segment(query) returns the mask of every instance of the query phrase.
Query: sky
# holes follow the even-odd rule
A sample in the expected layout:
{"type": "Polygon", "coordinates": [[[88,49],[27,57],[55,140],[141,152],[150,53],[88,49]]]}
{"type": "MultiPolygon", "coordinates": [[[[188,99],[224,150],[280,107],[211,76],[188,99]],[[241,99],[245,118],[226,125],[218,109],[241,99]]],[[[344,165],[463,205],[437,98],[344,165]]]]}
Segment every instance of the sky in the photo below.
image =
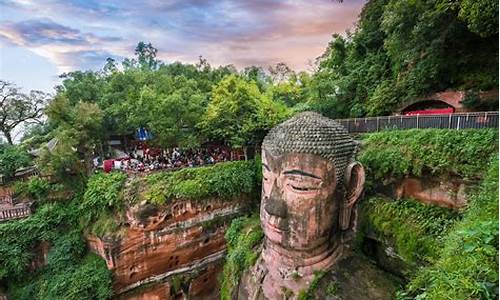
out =
{"type": "Polygon", "coordinates": [[[250,65],[266,67],[283,61],[295,70],[310,70],[311,62],[322,54],[334,33],[342,34],[353,28],[365,0],[344,0],[342,4],[334,0],[255,0],[251,1],[235,0],[113,0],[109,1],[89,0],[0,0],[0,79],[13,82],[24,90],[38,89],[47,92],[54,92],[53,86],[60,81],[59,74],[76,70],[100,70],[109,56],[120,62],[124,58],[133,56],[135,47],[139,41],[151,42],[158,50],[158,58],[167,63],[177,61],[195,64],[201,54],[213,66],[232,64],[241,69],[250,65]]]}

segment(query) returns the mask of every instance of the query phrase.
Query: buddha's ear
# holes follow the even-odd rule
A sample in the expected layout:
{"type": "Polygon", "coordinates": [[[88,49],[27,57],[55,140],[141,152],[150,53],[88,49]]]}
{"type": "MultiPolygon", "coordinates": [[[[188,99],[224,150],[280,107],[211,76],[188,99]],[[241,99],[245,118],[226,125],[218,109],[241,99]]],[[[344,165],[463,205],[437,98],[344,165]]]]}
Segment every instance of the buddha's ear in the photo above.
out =
{"type": "Polygon", "coordinates": [[[365,181],[365,172],[363,166],[358,162],[352,162],[347,166],[344,179],[345,179],[345,185],[346,191],[344,203],[342,211],[341,222],[341,228],[346,231],[350,225],[351,213],[352,209],[362,194],[365,181]]]}

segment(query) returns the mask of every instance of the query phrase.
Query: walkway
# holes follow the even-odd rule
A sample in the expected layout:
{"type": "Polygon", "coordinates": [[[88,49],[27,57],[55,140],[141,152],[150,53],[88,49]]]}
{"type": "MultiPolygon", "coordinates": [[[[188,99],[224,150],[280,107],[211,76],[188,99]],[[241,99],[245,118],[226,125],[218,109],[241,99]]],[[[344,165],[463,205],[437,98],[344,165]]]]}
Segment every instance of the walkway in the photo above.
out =
{"type": "Polygon", "coordinates": [[[460,129],[499,128],[499,111],[493,112],[482,112],[460,113],[436,115],[391,116],[373,117],[363,118],[343,119],[337,120],[347,129],[349,133],[365,133],[383,131],[383,130],[436,128],[441,129],[460,129]]]}

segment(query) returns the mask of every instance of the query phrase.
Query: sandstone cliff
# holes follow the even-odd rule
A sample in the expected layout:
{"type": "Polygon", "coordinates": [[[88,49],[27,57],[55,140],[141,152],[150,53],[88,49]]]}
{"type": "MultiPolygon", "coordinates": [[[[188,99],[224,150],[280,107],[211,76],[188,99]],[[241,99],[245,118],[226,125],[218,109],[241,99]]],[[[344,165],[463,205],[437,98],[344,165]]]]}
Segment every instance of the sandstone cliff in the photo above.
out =
{"type": "Polygon", "coordinates": [[[113,271],[115,295],[122,299],[174,299],[182,294],[189,295],[191,299],[217,298],[217,278],[216,273],[220,270],[225,251],[224,232],[231,220],[243,212],[248,202],[248,196],[230,202],[213,199],[200,202],[186,200],[176,202],[160,207],[144,203],[129,208],[126,213],[127,221],[119,237],[100,237],[89,235],[87,239],[90,248],[105,259],[109,269],[113,271]]]}

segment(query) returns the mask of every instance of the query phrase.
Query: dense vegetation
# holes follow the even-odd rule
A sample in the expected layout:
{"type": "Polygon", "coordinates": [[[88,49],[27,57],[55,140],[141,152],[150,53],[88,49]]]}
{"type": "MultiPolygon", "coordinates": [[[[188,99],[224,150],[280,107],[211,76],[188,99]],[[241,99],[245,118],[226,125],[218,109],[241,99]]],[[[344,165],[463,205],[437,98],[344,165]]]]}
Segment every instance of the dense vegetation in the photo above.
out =
{"type": "Polygon", "coordinates": [[[411,175],[418,176],[424,174],[436,176],[456,176],[467,179],[481,179],[488,164],[488,158],[494,153],[498,151],[498,130],[490,129],[468,130],[416,129],[401,131],[390,131],[368,134],[362,138],[362,148],[359,157],[365,168],[368,175],[368,184],[373,184],[389,178],[399,179],[411,175]]]}
{"type": "MultiPolygon", "coordinates": [[[[266,69],[252,65],[239,71],[232,65],[213,67],[202,56],[197,64],[165,63],[157,59],[157,49],[148,43],[141,42],[136,46],[134,58],[125,58],[121,63],[109,58],[100,71],[76,71],[60,75],[63,83],[57,87],[57,93],[44,109],[48,120],[33,117],[43,124],[29,127],[22,140],[24,145],[35,149],[54,137],[58,141],[51,151],[43,150],[39,160],[44,169],[62,179],[68,170],[76,174],[84,174],[89,172],[91,157],[109,155],[106,140],[113,135],[132,135],[138,128],[145,127],[153,133],[152,144],[167,147],[177,146],[190,148],[213,142],[244,148],[258,144],[269,128],[299,111],[314,110],[333,118],[389,114],[400,104],[434,92],[449,89],[466,90],[470,101],[477,104],[477,92],[494,88],[498,85],[498,3],[492,0],[470,1],[432,1],[373,0],[366,3],[353,30],[343,36],[335,34],[323,54],[316,61],[316,68],[313,73],[295,72],[284,63],[279,63],[266,69]]],[[[19,97],[12,97],[9,117],[14,119],[18,115],[16,103],[23,96],[16,90],[19,97]]],[[[34,103],[47,103],[42,98],[33,93],[34,103]]],[[[7,85],[2,93],[6,95],[13,89],[7,85]]]]}
{"type": "Polygon", "coordinates": [[[4,175],[6,180],[14,174],[17,169],[31,165],[31,158],[24,147],[14,146],[15,145],[2,144],[0,141],[0,175],[4,175]]]}
{"type": "Polygon", "coordinates": [[[106,299],[111,296],[111,275],[102,259],[88,253],[82,232],[78,225],[78,220],[80,212],[78,205],[80,199],[77,197],[69,202],[56,202],[43,204],[31,217],[23,219],[0,224],[0,282],[6,283],[10,299],[106,299]],[[47,243],[51,246],[48,255],[48,264],[32,271],[32,261],[40,261],[42,243],[47,243]]]}
{"type": "MultiPolygon", "coordinates": [[[[295,72],[281,62],[265,71],[262,67],[251,66],[239,71],[232,65],[214,67],[201,57],[197,64],[165,63],[156,59],[157,51],[151,44],[138,43],[134,57],[119,62],[109,59],[100,71],[77,71],[61,75],[62,81],[54,98],[36,91],[27,95],[1,80],[0,132],[8,144],[0,143],[0,174],[10,178],[17,169],[34,163],[27,150],[38,149],[37,166],[57,183],[38,178],[13,185],[17,195],[37,200],[35,213],[30,217],[0,224],[0,285],[8,287],[8,292],[13,299],[107,299],[111,294],[111,276],[102,260],[88,253],[83,238],[87,232],[101,236],[118,230],[125,197],[130,201],[145,200],[159,205],[175,199],[204,199],[212,197],[227,199],[257,191],[260,180],[260,165],[253,162],[237,162],[148,176],[142,181],[127,182],[122,173],[91,175],[93,157],[110,155],[107,140],[114,135],[131,135],[142,126],[153,132],[152,146],[195,148],[210,142],[245,148],[258,145],[268,129],[299,111],[314,110],[333,118],[387,114],[406,101],[434,92],[449,89],[467,90],[473,104],[477,91],[498,87],[498,2],[491,0],[370,0],[364,7],[355,29],[344,36],[335,34],[317,63],[314,73],[295,72]],[[42,241],[51,244],[48,263],[32,272],[31,264],[42,241]],[[12,133],[28,120],[40,124],[27,127],[20,145],[13,145],[12,133]],[[65,190],[72,191],[71,199],[51,199],[50,195],[65,190]],[[49,140],[55,141],[51,150],[46,145],[49,140]]],[[[498,274],[495,269],[498,264],[498,205],[496,171],[493,166],[479,193],[472,198],[470,206],[461,216],[407,201],[390,202],[374,199],[367,203],[370,222],[383,234],[392,235],[400,254],[410,262],[425,261],[427,266],[415,276],[401,296],[445,300],[450,292],[458,299],[476,298],[487,299],[497,297],[498,274]]],[[[377,133],[364,138],[360,159],[367,169],[369,187],[387,178],[399,178],[411,175],[456,176],[481,181],[492,153],[497,152],[498,134],[497,130],[412,130],[377,133]]],[[[253,249],[262,237],[257,217],[237,219],[227,232],[229,252],[225,266],[221,294],[229,299],[243,270],[255,261],[257,253],[253,249]]]]}
{"type": "Polygon", "coordinates": [[[82,227],[87,232],[92,233],[98,236],[102,236],[107,233],[117,233],[118,225],[116,220],[125,207],[124,197],[123,199],[122,189],[126,179],[126,174],[119,172],[114,172],[109,174],[97,173],[89,178],[85,192],[83,196],[83,201],[79,204],[80,216],[80,222],[82,227]]]}
{"type": "Polygon", "coordinates": [[[411,299],[415,298],[422,299],[449,299],[452,294],[454,299],[497,299],[499,279],[498,274],[498,255],[499,229],[498,224],[499,205],[498,155],[491,161],[485,178],[478,192],[471,198],[469,206],[463,217],[442,240],[442,246],[437,252],[437,258],[434,264],[419,271],[416,276],[408,285],[406,295],[411,299]]]}
{"type": "Polygon", "coordinates": [[[146,181],[148,186],[145,192],[144,199],[152,203],[163,204],[178,199],[185,199],[200,200],[213,198],[224,199],[231,199],[243,195],[249,195],[256,192],[257,181],[255,161],[237,161],[217,164],[213,166],[196,168],[188,168],[173,172],[163,172],[147,176],[146,181]]]}
{"type": "MultiPolygon", "coordinates": [[[[436,259],[436,253],[443,245],[443,238],[450,228],[459,217],[457,212],[444,208],[423,204],[411,199],[407,199],[395,201],[391,201],[381,198],[373,198],[364,202],[361,209],[364,213],[361,218],[363,222],[361,227],[366,226],[375,230],[379,235],[390,237],[389,243],[394,244],[395,248],[404,261],[414,268],[427,263],[432,262],[436,259]]],[[[362,228],[361,231],[368,230],[368,228],[362,228]]]]}
{"type": "Polygon", "coordinates": [[[473,1],[462,1],[422,0],[418,1],[396,0],[372,0],[364,5],[356,29],[345,37],[336,34],[321,58],[318,71],[314,75],[315,95],[312,105],[317,109],[330,117],[347,116],[384,115],[392,112],[398,105],[416,97],[451,88],[465,90],[484,90],[498,87],[498,2],[489,0],[473,1]]]}
{"type": "Polygon", "coordinates": [[[362,205],[362,219],[361,232],[373,230],[395,247],[396,252],[409,266],[404,273],[410,281],[406,288],[399,293],[400,299],[487,299],[498,298],[498,274],[497,270],[498,262],[498,132],[494,130],[468,130],[464,131],[432,130],[421,130],[417,131],[393,131],[368,135],[363,139],[364,143],[360,158],[367,168],[368,180],[373,183],[393,178],[401,178],[408,175],[453,176],[482,180],[481,187],[470,192],[469,206],[459,212],[422,204],[409,199],[395,201],[374,197],[362,205]]]}
{"type": "Polygon", "coordinates": [[[260,224],[260,219],[258,215],[254,215],[249,217],[243,217],[233,220],[225,235],[228,250],[221,279],[221,299],[228,300],[233,298],[233,294],[237,292],[234,288],[237,288],[242,273],[255,263],[256,259],[258,258],[259,252],[255,249],[264,236],[260,224]]]}

